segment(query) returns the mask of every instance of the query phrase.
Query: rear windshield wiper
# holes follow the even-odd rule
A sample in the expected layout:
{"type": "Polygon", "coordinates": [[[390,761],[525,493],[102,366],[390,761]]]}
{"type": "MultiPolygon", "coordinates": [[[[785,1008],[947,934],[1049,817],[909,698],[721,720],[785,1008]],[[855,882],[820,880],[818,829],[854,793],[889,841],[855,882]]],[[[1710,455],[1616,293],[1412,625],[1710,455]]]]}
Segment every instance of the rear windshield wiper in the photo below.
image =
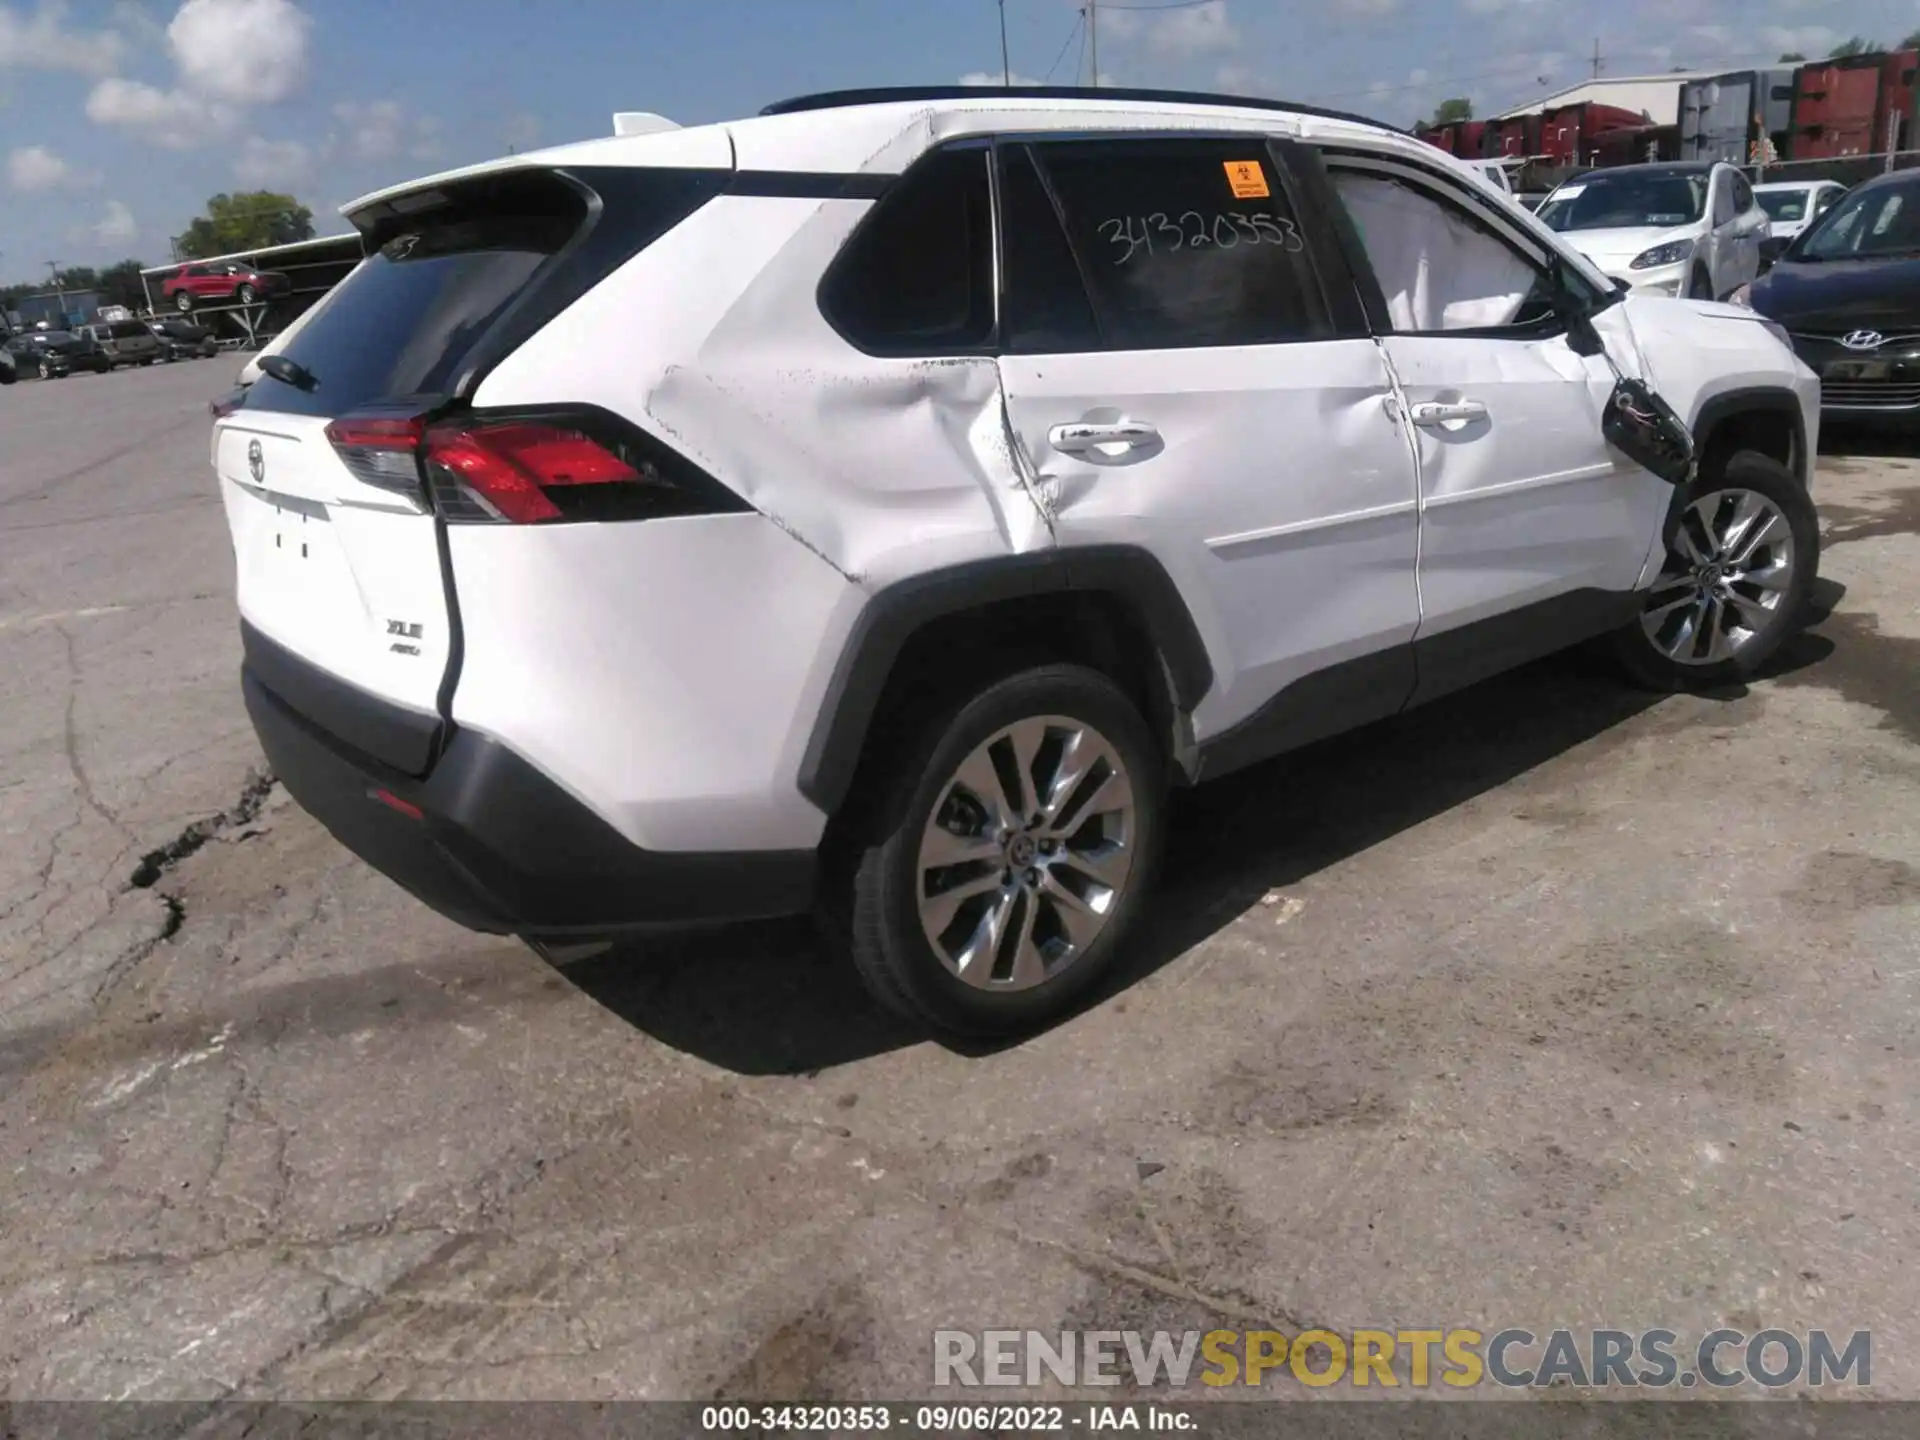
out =
{"type": "Polygon", "coordinates": [[[304,392],[310,392],[318,386],[318,379],[313,373],[284,355],[275,354],[261,357],[256,364],[262,373],[304,392]]]}

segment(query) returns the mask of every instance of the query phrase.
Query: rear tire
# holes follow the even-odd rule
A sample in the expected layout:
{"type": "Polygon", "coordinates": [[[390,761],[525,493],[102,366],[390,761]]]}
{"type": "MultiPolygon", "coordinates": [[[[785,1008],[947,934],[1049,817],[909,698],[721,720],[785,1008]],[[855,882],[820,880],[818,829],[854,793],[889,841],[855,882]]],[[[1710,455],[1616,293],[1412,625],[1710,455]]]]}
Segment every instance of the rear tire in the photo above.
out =
{"type": "Polygon", "coordinates": [[[872,809],[854,837],[845,914],[846,937],[856,969],[875,998],[895,1013],[942,1030],[975,1036],[1031,1032],[1065,1013],[1108,971],[1144,905],[1161,841],[1165,764],[1145,722],[1129,698],[1103,674],[1073,665],[1046,665],[998,680],[930,720],[885,766],[872,809]]]}
{"type": "Polygon", "coordinates": [[[53,369],[44,359],[37,363],[37,373],[39,378],[44,381],[52,379],[54,374],[53,369]]]}
{"type": "Polygon", "coordinates": [[[251,284],[242,284],[237,291],[237,297],[240,304],[244,306],[251,306],[256,302],[257,292],[251,284]]]}
{"type": "Polygon", "coordinates": [[[1643,614],[1614,635],[1614,652],[1634,682],[1655,691],[1709,690],[1745,681],[1761,668],[1803,622],[1818,567],[1819,533],[1816,511],[1804,487],[1782,463],[1755,451],[1734,454],[1717,476],[1698,478],[1689,486],[1659,577],[1645,594],[1643,614]]]}
{"type": "Polygon", "coordinates": [[[188,313],[193,309],[194,303],[193,296],[184,290],[176,293],[174,300],[175,308],[182,313],[188,313]]]}

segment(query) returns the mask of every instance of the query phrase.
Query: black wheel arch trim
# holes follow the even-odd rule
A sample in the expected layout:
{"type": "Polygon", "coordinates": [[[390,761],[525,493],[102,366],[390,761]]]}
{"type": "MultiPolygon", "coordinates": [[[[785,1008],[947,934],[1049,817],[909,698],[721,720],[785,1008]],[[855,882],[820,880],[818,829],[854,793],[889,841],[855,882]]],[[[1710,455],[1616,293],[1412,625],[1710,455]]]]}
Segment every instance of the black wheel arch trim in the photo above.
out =
{"type": "Polygon", "coordinates": [[[1810,485],[1813,458],[1808,452],[1805,419],[1797,393],[1786,386],[1754,386],[1738,388],[1715,395],[1701,405],[1692,426],[1697,448],[1704,450],[1716,429],[1727,421],[1746,414],[1767,413],[1784,415],[1792,427],[1793,451],[1787,464],[1804,486],[1810,485]]]}
{"type": "MultiPolygon", "coordinates": [[[[1750,414],[1774,414],[1783,416],[1791,426],[1791,453],[1786,466],[1803,488],[1810,493],[1814,458],[1809,452],[1804,414],[1797,393],[1784,386],[1741,387],[1712,396],[1702,404],[1692,423],[1696,453],[1705,453],[1717,429],[1728,422],[1750,414]]],[[[1675,486],[1661,532],[1661,545],[1670,546],[1683,512],[1700,493],[1700,478],[1697,474],[1691,483],[1675,486]]]]}
{"type": "Polygon", "coordinates": [[[1174,705],[1189,714],[1214,684],[1212,663],[1187,603],[1161,563],[1143,548],[1116,544],[1003,556],[960,564],[905,579],[876,593],[864,607],[836,663],[800,765],[797,786],[810,801],[832,816],[848,796],[870,726],[899,656],[917,632],[934,621],[1004,601],[1056,594],[1107,594],[1118,600],[1149,636],[1164,665],[1174,705]]]}

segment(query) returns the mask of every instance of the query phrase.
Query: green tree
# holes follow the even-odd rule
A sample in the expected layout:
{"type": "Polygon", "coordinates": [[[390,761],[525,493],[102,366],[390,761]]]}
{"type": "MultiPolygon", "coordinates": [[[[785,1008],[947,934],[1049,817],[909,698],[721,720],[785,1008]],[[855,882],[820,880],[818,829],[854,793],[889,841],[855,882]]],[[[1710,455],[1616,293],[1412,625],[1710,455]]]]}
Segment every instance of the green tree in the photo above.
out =
{"type": "Polygon", "coordinates": [[[290,195],[265,190],[211,196],[205,216],[195,217],[177,243],[184,259],[200,258],[310,239],[315,233],[310,209],[290,195]]]}
{"type": "Polygon", "coordinates": [[[1851,58],[1874,52],[1877,47],[1863,37],[1856,35],[1833,47],[1828,54],[1828,58],[1835,59],[1851,58]]]}
{"type": "Polygon", "coordinates": [[[1902,50],[1920,49],[1920,30],[1916,30],[1903,38],[1899,43],[1898,48],[1902,50]]]}
{"type": "Polygon", "coordinates": [[[1788,52],[1781,55],[1778,63],[1804,63],[1808,58],[1804,53],[1796,52],[1788,52]]]}
{"type": "Polygon", "coordinates": [[[148,302],[141,276],[142,264],[138,259],[128,258],[107,267],[99,272],[98,285],[103,304],[125,306],[131,309],[144,309],[148,302]]]}
{"type": "Polygon", "coordinates": [[[1470,120],[1472,116],[1472,101],[1464,96],[1442,100],[1436,109],[1431,123],[1436,127],[1456,122],[1470,120]]]}

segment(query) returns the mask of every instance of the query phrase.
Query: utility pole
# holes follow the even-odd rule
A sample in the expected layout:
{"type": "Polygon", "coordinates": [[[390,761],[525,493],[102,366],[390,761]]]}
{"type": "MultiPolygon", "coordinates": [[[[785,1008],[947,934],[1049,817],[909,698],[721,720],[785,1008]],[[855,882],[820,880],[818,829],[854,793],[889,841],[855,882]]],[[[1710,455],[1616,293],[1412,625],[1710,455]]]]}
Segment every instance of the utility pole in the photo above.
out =
{"type": "Polygon", "coordinates": [[[1602,68],[1600,40],[1595,37],[1592,64],[1592,77],[1598,79],[1602,68]]]}
{"type": "Polygon", "coordinates": [[[1089,33],[1093,87],[1097,88],[1100,83],[1100,74],[1098,64],[1097,28],[1097,0],[1088,0],[1086,11],[1089,33]]]}
{"type": "Polygon", "coordinates": [[[50,271],[50,282],[55,286],[57,302],[64,325],[65,321],[65,298],[58,268],[58,262],[54,260],[49,260],[45,262],[50,271]]]}
{"type": "Polygon", "coordinates": [[[1003,63],[1003,87],[1011,88],[1011,73],[1006,23],[1005,0],[998,0],[1000,35],[1003,63]]]}

